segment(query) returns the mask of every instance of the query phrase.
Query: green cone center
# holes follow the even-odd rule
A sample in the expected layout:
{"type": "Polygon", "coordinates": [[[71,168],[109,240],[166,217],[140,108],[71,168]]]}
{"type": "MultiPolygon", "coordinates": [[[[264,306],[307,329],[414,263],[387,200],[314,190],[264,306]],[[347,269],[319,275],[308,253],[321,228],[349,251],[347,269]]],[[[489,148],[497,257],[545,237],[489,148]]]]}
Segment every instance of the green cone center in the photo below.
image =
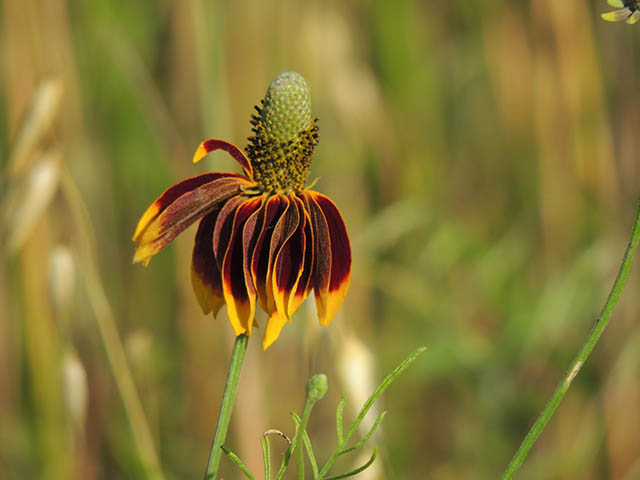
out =
{"type": "Polygon", "coordinates": [[[274,79],[269,87],[260,107],[256,107],[257,115],[252,115],[251,121],[254,135],[249,138],[249,143],[245,150],[252,166],[254,179],[262,192],[286,193],[303,190],[308,175],[314,148],[318,141],[318,128],[311,114],[310,93],[305,80],[300,74],[293,72],[284,72],[274,79]]]}

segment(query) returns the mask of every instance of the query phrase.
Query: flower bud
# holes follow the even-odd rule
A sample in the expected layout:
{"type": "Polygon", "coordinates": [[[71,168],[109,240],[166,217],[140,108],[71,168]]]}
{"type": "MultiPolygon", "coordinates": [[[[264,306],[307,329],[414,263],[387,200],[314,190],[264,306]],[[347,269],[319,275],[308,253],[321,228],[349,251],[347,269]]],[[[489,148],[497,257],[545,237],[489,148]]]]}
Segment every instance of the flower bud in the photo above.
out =
{"type": "Polygon", "coordinates": [[[328,389],[328,385],[327,378],[325,374],[316,374],[309,380],[306,387],[306,391],[308,399],[314,403],[324,397],[328,389]]]}

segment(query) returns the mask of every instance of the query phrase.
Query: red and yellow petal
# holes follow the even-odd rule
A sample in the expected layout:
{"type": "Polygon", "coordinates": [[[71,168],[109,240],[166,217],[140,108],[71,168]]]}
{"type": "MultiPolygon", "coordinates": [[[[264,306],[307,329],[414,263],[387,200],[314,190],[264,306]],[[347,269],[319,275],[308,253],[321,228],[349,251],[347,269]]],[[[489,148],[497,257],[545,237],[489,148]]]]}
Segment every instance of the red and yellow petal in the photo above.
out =
{"type": "Polygon", "coordinates": [[[222,173],[206,173],[201,175],[184,180],[169,188],[157,199],[150,205],[138,222],[135,232],[131,239],[136,242],[143,232],[156,217],[173,202],[182,195],[203,185],[227,175],[222,173]]]}
{"type": "Polygon", "coordinates": [[[313,232],[313,247],[314,253],[313,266],[310,283],[311,289],[313,287],[319,318],[326,318],[326,307],[330,281],[332,256],[329,229],[326,219],[322,210],[310,192],[304,192],[304,198],[311,221],[313,232]]]}
{"type": "Polygon", "coordinates": [[[314,253],[313,242],[313,234],[310,217],[306,209],[306,203],[298,198],[300,211],[304,218],[303,235],[304,242],[303,253],[303,260],[299,277],[294,286],[288,300],[288,313],[290,317],[296,312],[309,293],[311,288],[311,277],[313,266],[314,253]]]}
{"type": "Polygon", "coordinates": [[[204,174],[184,180],[176,184],[169,188],[151,204],[140,219],[135,230],[132,240],[138,242],[143,233],[158,216],[161,213],[181,196],[198,188],[203,185],[222,178],[229,178],[246,179],[243,176],[229,172],[214,172],[204,174]]]}
{"type": "Polygon", "coordinates": [[[205,315],[213,310],[214,317],[225,302],[222,287],[221,273],[213,256],[213,231],[219,210],[216,210],[203,218],[196,233],[192,257],[191,274],[192,286],[196,297],[205,315]]]}
{"type": "Polygon", "coordinates": [[[229,245],[224,257],[222,269],[222,278],[223,292],[227,307],[228,317],[237,336],[245,332],[250,335],[255,313],[255,300],[256,296],[253,284],[247,284],[244,269],[244,251],[242,239],[243,228],[248,218],[258,210],[262,202],[262,197],[255,197],[243,201],[235,210],[229,245]]]}
{"type": "Polygon", "coordinates": [[[152,256],[156,254],[172,241],[176,236],[197,220],[215,209],[219,204],[241,192],[242,187],[251,183],[244,177],[233,174],[207,174],[186,180],[170,188],[150,206],[141,219],[134,235],[133,239],[137,244],[134,256],[134,262],[142,262],[145,266],[152,256]],[[205,175],[220,175],[215,177],[205,175]]]}
{"type": "Polygon", "coordinates": [[[273,229],[269,250],[269,258],[270,258],[266,281],[266,288],[268,308],[267,313],[277,310],[288,318],[286,313],[285,302],[285,297],[286,293],[284,289],[280,289],[276,284],[277,271],[276,266],[280,260],[281,268],[287,268],[287,273],[281,273],[281,275],[287,275],[290,269],[286,266],[290,261],[287,254],[280,256],[281,251],[298,228],[300,217],[296,203],[289,197],[282,196],[282,200],[288,205],[281,215],[273,229]]]}
{"type": "MultiPolygon", "coordinates": [[[[346,227],[337,207],[329,198],[317,192],[309,191],[308,196],[311,200],[309,204],[315,212],[312,216],[318,214],[317,209],[318,207],[325,220],[328,231],[328,245],[323,245],[326,241],[324,234],[320,234],[321,241],[315,245],[321,249],[315,249],[316,261],[316,266],[322,265],[323,261],[318,261],[318,256],[327,255],[323,249],[328,248],[331,252],[329,258],[330,262],[328,286],[325,282],[326,265],[319,270],[319,289],[315,291],[319,320],[321,324],[326,326],[330,324],[343,302],[349,287],[351,274],[351,249],[346,227]]],[[[318,220],[319,230],[313,233],[318,234],[325,224],[318,220]]]]}
{"type": "Polygon", "coordinates": [[[286,213],[278,223],[282,225],[282,237],[278,239],[279,245],[276,252],[271,273],[271,284],[276,310],[289,319],[288,302],[290,294],[294,291],[304,263],[304,216],[300,211],[295,195],[289,195],[290,205],[286,213]]]}
{"type": "Polygon", "coordinates": [[[268,313],[273,312],[275,306],[273,301],[273,297],[270,288],[266,288],[268,284],[267,279],[272,263],[272,256],[270,251],[272,234],[279,219],[286,210],[288,203],[283,199],[287,198],[279,195],[276,195],[269,198],[264,207],[264,211],[263,220],[260,226],[260,232],[255,245],[253,255],[251,262],[251,272],[257,291],[259,304],[264,311],[268,313]]]}
{"type": "Polygon", "coordinates": [[[213,254],[219,268],[222,269],[224,258],[230,244],[233,228],[233,224],[236,211],[240,204],[244,202],[246,198],[242,196],[236,196],[228,200],[221,208],[214,228],[213,241],[213,254]]]}
{"type": "MultiPolygon", "coordinates": [[[[256,283],[253,276],[252,267],[253,259],[255,255],[257,242],[260,236],[265,216],[265,205],[267,201],[267,195],[263,194],[260,198],[260,204],[258,208],[246,221],[242,231],[243,265],[243,270],[248,291],[254,303],[254,310],[257,293],[256,283]]],[[[254,326],[258,326],[254,318],[254,326]]]]}
{"type": "Polygon", "coordinates": [[[216,150],[223,150],[230,154],[240,165],[250,178],[252,178],[252,170],[250,162],[242,151],[236,146],[226,141],[214,139],[209,139],[202,142],[198,147],[193,158],[193,163],[197,163],[205,156],[209,153],[216,150]]]}

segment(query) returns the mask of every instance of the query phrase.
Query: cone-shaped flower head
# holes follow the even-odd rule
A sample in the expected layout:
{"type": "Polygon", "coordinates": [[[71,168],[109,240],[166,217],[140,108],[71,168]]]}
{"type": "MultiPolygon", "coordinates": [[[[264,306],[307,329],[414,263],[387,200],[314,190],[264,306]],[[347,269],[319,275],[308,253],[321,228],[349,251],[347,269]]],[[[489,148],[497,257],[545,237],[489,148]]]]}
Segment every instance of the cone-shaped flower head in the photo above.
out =
{"type": "Polygon", "coordinates": [[[134,260],[146,265],[152,257],[195,221],[201,219],[196,235],[192,259],[192,282],[195,294],[204,312],[216,313],[225,303],[230,322],[237,335],[250,334],[255,323],[256,303],[268,314],[263,343],[265,349],[277,339],[282,328],[313,289],[321,325],[329,325],[342,303],[349,286],[351,269],[351,250],[344,222],[335,204],[326,196],[305,188],[314,149],[318,142],[317,120],[312,118],[309,89],[303,77],[295,72],[285,72],[274,79],[251,121],[253,132],[244,153],[234,145],[221,140],[206,140],[197,148],[194,163],[213,150],[225,150],[243,167],[244,175],[227,172],[206,173],[183,181],[166,190],[147,210],[139,221],[133,240],[137,243],[134,260]]]}
{"type": "Polygon", "coordinates": [[[302,191],[308,175],[314,148],[318,141],[317,126],[311,116],[311,104],[308,86],[302,76],[294,72],[287,72],[276,77],[271,84],[256,115],[252,116],[251,122],[254,126],[254,135],[250,137],[246,152],[253,169],[253,177],[261,190],[282,193],[293,191],[302,191]]]}

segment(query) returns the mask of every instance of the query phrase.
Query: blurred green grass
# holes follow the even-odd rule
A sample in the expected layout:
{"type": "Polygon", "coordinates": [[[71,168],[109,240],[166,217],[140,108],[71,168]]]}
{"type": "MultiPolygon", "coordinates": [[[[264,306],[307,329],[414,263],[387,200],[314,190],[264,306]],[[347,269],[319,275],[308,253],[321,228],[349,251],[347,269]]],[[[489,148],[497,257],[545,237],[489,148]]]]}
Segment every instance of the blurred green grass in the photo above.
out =
{"type": "MultiPolygon", "coordinates": [[[[31,155],[56,147],[89,208],[97,241],[101,279],[114,312],[166,478],[182,478],[202,475],[216,418],[232,335],[224,315],[215,321],[201,314],[190,290],[189,261],[193,229],[144,268],[131,265],[131,235],[141,213],[169,184],[202,171],[235,168],[220,154],[195,167],[189,159],[200,140],[213,136],[245,146],[249,115],[273,77],[286,69],[302,72],[309,84],[322,135],[310,176],[321,178],[316,187],[336,200],[347,222],[354,248],[353,286],[340,316],[327,331],[313,323],[313,305],[302,311],[267,353],[251,342],[229,445],[255,469],[260,460],[259,435],[270,427],[292,432],[288,412],[301,408],[306,378],[321,370],[330,376],[330,394],[318,407],[311,424],[316,453],[331,450],[333,410],[341,393],[357,388],[344,382],[344,365],[363,366],[362,376],[381,377],[419,344],[429,349],[385,394],[380,478],[496,478],[507,463],[596,318],[618,267],[640,189],[638,76],[639,28],[601,22],[605,1],[457,2],[382,1],[338,2],[163,2],[4,0],[0,116],[0,183],[3,198],[22,177],[10,174],[9,160],[21,120],[41,80],[60,78],[65,93],[55,121],[31,155]],[[346,354],[355,335],[373,363],[346,354]]],[[[17,255],[3,255],[0,270],[0,478],[141,478],[144,473],[79,272],[67,324],[61,321],[47,290],[47,266],[54,245],[67,245],[80,263],[79,235],[63,195],[56,196],[17,255]],[[71,346],[77,352],[89,386],[86,413],[77,427],[65,403],[63,355],[71,346]]],[[[608,331],[523,468],[519,478],[634,478],[640,468],[638,273],[634,272],[608,331]]],[[[241,478],[227,463],[224,478],[241,478]]]]}

